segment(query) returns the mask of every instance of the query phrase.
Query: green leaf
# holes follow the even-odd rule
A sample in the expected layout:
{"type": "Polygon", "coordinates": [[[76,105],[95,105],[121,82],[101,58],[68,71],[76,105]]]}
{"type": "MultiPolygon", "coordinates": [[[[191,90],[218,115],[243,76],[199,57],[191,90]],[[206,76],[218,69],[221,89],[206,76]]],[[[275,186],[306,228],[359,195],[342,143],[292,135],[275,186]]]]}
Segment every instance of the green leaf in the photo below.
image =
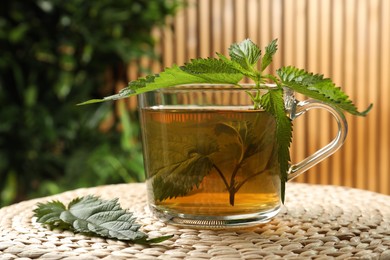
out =
{"type": "Polygon", "coordinates": [[[238,82],[242,79],[243,75],[239,71],[229,64],[219,59],[211,58],[206,59],[194,59],[189,63],[185,64],[185,66],[180,67],[182,70],[192,75],[197,76],[210,82],[217,83],[230,83],[234,84],[238,82]]]}
{"type": "Polygon", "coordinates": [[[245,151],[248,134],[248,125],[247,127],[248,122],[244,121],[231,121],[233,122],[219,123],[215,126],[215,132],[217,136],[224,134],[225,134],[232,136],[227,139],[233,141],[235,140],[238,142],[229,143],[227,146],[231,149],[226,149],[230,152],[231,151],[235,152],[239,155],[237,159],[237,161],[241,161],[243,159],[245,151]],[[236,137],[237,138],[232,138],[232,137],[236,137]]]}
{"type": "MultiPolygon", "coordinates": [[[[258,126],[255,128],[251,122],[245,121],[234,121],[227,123],[219,123],[216,125],[215,132],[218,136],[223,133],[236,137],[237,143],[235,146],[236,147],[236,151],[241,153],[240,158],[238,158],[238,161],[242,161],[261,151],[271,142],[270,138],[264,138],[265,136],[269,136],[269,132],[272,127],[267,127],[261,128],[258,126]]],[[[232,142],[230,143],[231,147],[234,147],[232,142]]],[[[267,122],[271,124],[273,122],[267,122]]]]}
{"type": "Polygon", "coordinates": [[[273,57],[277,50],[277,39],[274,39],[265,49],[266,52],[265,53],[262,59],[261,66],[261,71],[264,71],[272,61],[273,57]]]}
{"type": "Polygon", "coordinates": [[[251,69],[252,70],[248,70],[242,67],[238,62],[234,61],[231,60],[222,54],[218,53],[217,52],[218,57],[225,63],[229,65],[231,67],[238,71],[244,76],[246,76],[253,79],[257,78],[257,74],[255,70],[251,69]]]}
{"type": "Polygon", "coordinates": [[[220,123],[216,124],[215,131],[216,135],[220,136],[223,134],[231,136],[227,138],[223,136],[221,137],[230,143],[223,146],[225,148],[219,152],[225,151],[225,154],[235,155],[230,160],[236,163],[230,176],[230,182],[228,182],[225,175],[220,171],[220,175],[229,193],[229,202],[234,207],[235,195],[247,181],[254,177],[263,173],[272,168],[274,163],[278,166],[276,151],[274,135],[275,123],[274,117],[269,115],[266,111],[257,112],[255,121],[235,121],[220,123]],[[252,167],[255,162],[256,168],[252,167]]]}
{"type": "Polygon", "coordinates": [[[244,157],[249,159],[253,155],[257,153],[261,152],[268,148],[270,144],[274,142],[274,139],[272,138],[274,129],[273,127],[275,123],[274,118],[272,118],[261,116],[261,119],[258,119],[262,122],[261,124],[257,123],[255,128],[253,124],[248,124],[249,131],[246,137],[246,147],[244,157]],[[269,118],[267,119],[264,118],[269,118]]]}
{"type": "Polygon", "coordinates": [[[164,125],[164,131],[161,131],[161,122],[147,122],[145,137],[148,141],[149,148],[146,155],[150,162],[147,171],[153,186],[154,196],[157,201],[184,195],[191,191],[200,184],[204,177],[211,171],[213,165],[211,158],[219,149],[217,141],[206,133],[210,126],[207,122],[201,127],[198,121],[186,121],[184,126],[182,122],[174,122],[164,125]],[[197,135],[206,135],[206,138],[198,138],[197,135]],[[194,135],[194,127],[197,127],[196,135],[194,135]]]}
{"type": "MultiPolygon", "coordinates": [[[[188,194],[194,187],[198,187],[205,176],[209,174],[213,166],[213,163],[209,156],[218,150],[217,144],[209,139],[204,139],[208,142],[201,140],[197,140],[195,135],[194,140],[197,141],[196,145],[192,147],[183,147],[181,143],[172,142],[171,140],[166,140],[169,146],[169,150],[176,151],[176,154],[183,154],[179,161],[170,162],[167,166],[164,166],[153,173],[153,188],[155,199],[161,201],[168,198],[172,198],[188,194]]],[[[174,160],[176,157],[168,157],[174,160]]]]}
{"type": "Polygon", "coordinates": [[[275,116],[276,122],[276,136],[278,148],[278,158],[280,170],[281,188],[281,194],[282,202],[284,202],[285,196],[285,184],[287,181],[287,176],[289,167],[290,157],[289,149],[292,138],[292,126],[291,119],[287,115],[285,111],[284,105],[283,94],[283,90],[279,88],[275,89],[270,89],[267,93],[262,96],[261,103],[262,107],[268,112],[275,116]]]}
{"type": "Polygon", "coordinates": [[[261,51],[251,40],[247,39],[239,43],[235,43],[230,46],[229,50],[229,54],[231,58],[232,61],[236,62],[241,65],[241,67],[245,69],[245,70],[252,71],[254,66],[256,65],[261,55],[261,51]]]}
{"type": "Polygon", "coordinates": [[[139,231],[140,225],[135,223],[136,219],[132,213],[121,208],[117,199],[109,200],[103,200],[90,194],[89,196],[74,199],[69,204],[67,209],[60,201],[54,201],[46,203],[38,203],[36,209],[34,209],[34,216],[37,217],[37,222],[47,225],[51,228],[62,228],[77,233],[82,233],[88,235],[121,240],[144,244],[156,243],[161,242],[172,237],[171,235],[148,239],[145,233],[139,231]]]}
{"type": "Polygon", "coordinates": [[[37,208],[33,210],[35,218],[36,216],[37,218],[37,222],[39,223],[43,223],[49,226],[53,229],[54,228],[71,228],[71,225],[61,220],[60,216],[62,212],[66,210],[66,208],[64,204],[58,201],[50,201],[52,202],[44,203],[39,203],[37,204],[37,208]]]}
{"type": "Polygon", "coordinates": [[[135,218],[132,213],[130,213],[122,209],[118,203],[118,199],[108,201],[99,199],[99,198],[92,196],[88,196],[81,199],[71,202],[69,206],[69,209],[61,213],[60,217],[63,221],[72,225],[76,232],[85,233],[93,233],[104,237],[122,240],[136,240],[145,238],[147,235],[139,231],[140,225],[135,223],[135,218]]]}
{"type": "Polygon", "coordinates": [[[307,96],[324,102],[332,105],[340,109],[348,112],[354,115],[365,116],[369,112],[373,105],[370,105],[364,112],[359,112],[356,107],[349,98],[340,88],[335,86],[331,79],[322,77],[324,75],[309,73],[302,69],[300,69],[290,66],[278,69],[277,72],[282,82],[282,84],[298,92],[307,96]]]}
{"type": "Polygon", "coordinates": [[[214,83],[237,84],[242,78],[244,76],[233,68],[219,60],[213,59],[200,59],[198,60],[194,60],[185,66],[179,67],[175,65],[171,68],[166,68],[166,70],[159,74],[152,75],[130,82],[127,87],[123,89],[117,94],[106,97],[102,99],[94,99],[78,104],[82,105],[112,100],[117,100],[150,91],[184,84],[207,83],[214,83]]]}

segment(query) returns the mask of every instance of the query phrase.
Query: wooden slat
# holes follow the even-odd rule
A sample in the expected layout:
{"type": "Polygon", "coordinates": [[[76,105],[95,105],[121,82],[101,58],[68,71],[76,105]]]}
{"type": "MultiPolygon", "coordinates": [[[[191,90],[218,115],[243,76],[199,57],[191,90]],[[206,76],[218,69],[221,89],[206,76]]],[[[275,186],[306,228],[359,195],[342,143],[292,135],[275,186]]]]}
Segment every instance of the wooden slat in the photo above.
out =
{"type": "MultiPolygon", "coordinates": [[[[283,59],[283,65],[294,64],[297,56],[296,44],[295,40],[296,18],[295,12],[296,6],[294,1],[286,1],[283,7],[283,25],[284,37],[279,41],[279,45],[284,47],[281,49],[279,46],[279,51],[283,59]]],[[[305,147],[303,142],[305,138],[297,138],[297,137],[306,135],[304,125],[300,118],[294,122],[293,141],[291,148],[291,159],[294,164],[305,158],[305,149],[301,149],[305,147]]],[[[304,182],[307,176],[308,175],[300,175],[294,180],[304,182]]]]}
{"type": "MultiPolygon", "coordinates": [[[[307,23],[307,38],[305,39],[307,46],[306,53],[306,69],[311,72],[315,73],[319,73],[319,38],[318,36],[320,19],[316,19],[319,13],[317,9],[319,4],[312,1],[306,1],[306,14],[308,21],[312,21],[309,23],[307,23]]],[[[307,150],[308,154],[312,154],[322,146],[321,141],[322,132],[317,130],[323,129],[321,122],[324,118],[322,113],[318,110],[314,110],[309,112],[311,114],[308,118],[307,123],[308,132],[306,137],[308,144],[307,150]]],[[[311,183],[318,183],[324,177],[322,173],[318,167],[318,171],[310,171],[308,175],[308,181],[311,183]]]]}
{"type": "MultiPolygon", "coordinates": [[[[259,38],[257,44],[259,47],[263,48],[268,44],[271,39],[271,33],[270,22],[272,18],[271,13],[272,0],[262,0],[264,1],[259,1],[258,9],[259,15],[259,38]]],[[[270,73],[270,69],[268,68],[263,72],[268,73],[270,73]]]]}
{"type": "MultiPolygon", "coordinates": [[[[283,25],[283,0],[274,0],[272,1],[271,16],[272,20],[271,21],[271,34],[267,41],[267,44],[272,40],[276,38],[280,39],[281,41],[283,40],[283,36],[280,32],[282,31],[283,25]]],[[[273,61],[269,66],[270,70],[269,72],[274,74],[276,69],[281,67],[282,65],[282,55],[279,55],[279,54],[274,56],[273,61]]]]}
{"type": "MultiPolygon", "coordinates": [[[[319,26],[317,28],[318,46],[317,53],[318,60],[318,64],[316,68],[316,73],[320,73],[325,75],[325,77],[329,77],[330,73],[331,73],[330,62],[331,45],[329,43],[331,28],[330,17],[332,16],[331,9],[331,1],[326,0],[322,0],[317,2],[317,4],[314,3],[317,7],[315,14],[318,15],[319,22],[319,26]]],[[[320,146],[323,146],[331,140],[335,135],[335,131],[333,131],[331,122],[333,120],[329,114],[325,112],[320,114],[319,129],[326,129],[329,131],[324,131],[320,136],[320,146]]],[[[327,160],[323,162],[314,168],[310,171],[314,174],[320,174],[321,179],[321,183],[329,183],[332,178],[331,165],[332,156],[327,162],[327,160]]]]}
{"type": "MultiPolygon", "coordinates": [[[[368,15],[368,30],[367,32],[369,41],[367,53],[369,58],[368,60],[369,64],[367,72],[368,75],[367,88],[369,88],[366,103],[371,102],[378,104],[379,100],[379,81],[378,72],[380,71],[379,66],[380,55],[379,50],[379,30],[378,21],[380,10],[379,0],[370,0],[369,3],[367,17],[368,15]]],[[[378,149],[379,142],[378,137],[380,124],[379,117],[379,110],[375,108],[367,119],[368,127],[368,147],[366,159],[369,171],[371,173],[368,177],[368,189],[374,191],[378,190],[380,176],[377,158],[379,158],[378,149]]]]}
{"type": "MultiPolygon", "coordinates": [[[[323,13],[322,12],[318,12],[319,4],[308,0],[307,5],[307,12],[308,21],[314,21],[307,24],[308,32],[306,41],[307,43],[307,53],[306,58],[307,62],[306,69],[314,73],[320,73],[319,66],[321,62],[320,50],[319,49],[321,19],[314,19],[323,13]]],[[[324,129],[323,122],[326,122],[326,118],[328,113],[317,110],[309,112],[307,122],[308,154],[311,154],[319,148],[323,146],[330,141],[329,137],[318,129],[324,129]],[[324,142],[321,137],[325,138],[324,142]]],[[[311,183],[325,182],[328,178],[327,174],[324,174],[319,166],[316,166],[315,168],[309,171],[307,181],[311,183]]],[[[322,166],[330,164],[328,160],[327,163],[321,163],[322,166]]]]}
{"type": "Polygon", "coordinates": [[[223,0],[213,0],[215,1],[210,1],[212,10],[210,23],[209,25],[212,29],[210,33],[211,45],[211,50],[209,51],[213,52],[211,56],[216,57],[215,52],[219,52],[222,53],[223,47],[223,19],[222,21],[223,15],[223,0]]]}
{"type": "Polygon", "coordinates": [[[241,40],[239,39],[244,39],[248,37],[245,26],[246,25],[245,21],[246,15],[246,2],[248,1],[243,0],[241,1],[234,1],[233,4],[234,14],[233,12],[234,17],[233,34],[234,42],[237,42],[241,40]]]}
{"type": "Polygon", "coordinates": [[[233,32],[234,22],[235,17],[234,16],[234,1],[236,0],[224,0],[221,8],[223,11],[222,17],[223,21],[223,40],[222,53],[227,54],[227,50],[231,43],[234,42],[234,36],[233,32]]]}
{"type": "Polygon", "coordinates": [[[248,37],[257,43],[260,35],[261,35],[261,31],[259,29],[259,25],[258,23],[259,19],[259,15],[260,15],[258,11],[260,3],[259,1],[255,0],[248,0],[248,3],[246,7],[247,8],[246,13],[247,11],[247,20],[246,24],[248,33],[248,37]]]}
{"type": "MultiPolygon", "coordinates": [[[[187,61],[187,49],[188,43],[186,40],[186,38],[176,33],[178,31],[186,32],[188,33],[192,31],[185,27],[187,26],[186,20],[185,13],[179,13],[175,20],[174,25],[174,30],[175,30],[171,36],[173,41],[174,41],[174,46],[169,46],[173,49],[169,50],[172,52],[172,62],[178,64],[182,64],[187,61]]],[[[166,66],[170,66],[173,64],[166,64],[166,66]]],[[[165,58],[165,54],[164,52],[164,56],[165,58]]]]}
{"type": "MultiPolygon", "coordinates": [[[[350,97],[355,101],[356,95],[356,89],[354,88],[356,81],[354,73],[356,70],[356,64],[357,56],[355,42],[356,44],[356,29],[355,22],[357,18],[355,0],[347,0],[343,11],[343,15],[345,22],[345,36],[343,42],[343,60],[345,61],[343,67],[343,72],[344,78],[342,84],[349,88],[344,91],[347,91],[350,97]]],[[[356,168],[353,160],[355,152],[355,144],[356,136],[355,131],[350,131],[348,137],[347,141],[342,152],[343,163],[341,169],[345,174],[342,175],[344,184],[348,186],[352,186],[354,177],[355,169],[356,168]]],[[[349,115],[348,120],[352,125],[356,122],[355,117],[350,117],[349,115]]]]}
{"type": "Polygon", "coordinates": [[[379,169],[380,177],[379,176],[380,183],[378,192],[390,194],[390,151],[390,106],[389,102],[390,92],[390,39],[390,1],[382,0],[380,7],[381,12],[380,15],[380,47],[379,45],[380,53],[379,69],[380,80],[379,84],[380,98],[379,102],[375,105],[381,115],[379,119],[380,123],[379,127],[380,131],[378,136],[379,144],[378,150],[379,156],[376,161],[379,165],[379,169]]]}
{"type": "MultiPolygon", "coordinates": [[[[359,0],[357,3],[357,16],[360,18],[356,20],[357,32],[356,43],[357,41],[357,52],[359,56],[356,62],[356,69],[355,73],[356,79],[356,89],[359,89],[360,94],[356,96],[356,102],[359,107],[361,107],[366,104],[367,88],[366,84],[368,83],[367,76],[367,62],[361,62],[368,59],[367,52],[367,13],[366,13],[368,1],[364,0],[359,0]]],[[[355,161],[356,165],[356,187],[364,189],[367,189],[368,173],[369,171],[366,158],[367,154],[368,125],[366,123],[367,119],[358,118],[356,121],[356,125],[350,126],[350,130],[353,126],[353,131],[356,131],[357,135],[355,145],[356,153],[356,157],[355,161]]]]}
{"type": "Polygon", "coordinates": [[[198,56],[201,57],[210,57],[210,41],[211,43],[210,34],[210,30],[212,30],[212,26],[210,26],[210,15],[209,0],[200,0],[198,4],[197,18],[199,22],[198,33],[198,37],[199,51],[198,56]]]}

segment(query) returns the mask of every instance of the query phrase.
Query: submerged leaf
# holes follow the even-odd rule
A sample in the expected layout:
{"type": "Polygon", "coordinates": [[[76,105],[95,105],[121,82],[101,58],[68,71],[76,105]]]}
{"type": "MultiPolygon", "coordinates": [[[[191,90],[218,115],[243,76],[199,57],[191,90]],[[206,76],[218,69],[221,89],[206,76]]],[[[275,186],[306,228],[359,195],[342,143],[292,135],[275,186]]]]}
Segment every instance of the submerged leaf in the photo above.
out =
{"type": "Polygon", "coordinates": [[[215,129],[215,133],[219,135],[223,133],[236,137],[237,142],[236,146],[231,145],[230,147],[236,147],[235,151],[236,150],[241,152],[241,159],[236,161],[241,161],[246,159],[259,152],[269,145],[274,140],[270,138],[270,131],[273,131],[274,120],[273,118],[263,114],[257,114],[257,120],[259,120],[263,123],[254,125],[252,122],[246,121],[234,121],[227,123],[220,123],[216,125],[215,129]]]}
{"type": "Polygon", "coordinates": [[[184,152],[181,144],[176,148],[178,152],[185,154],[180,161],[171,161],[168,165],[163,167],[152,173],[154,175],[152,182],[155,199],[161,201],[168,198],[172,198],[185,195],[199,185],[205,176],[209,174],[213,166],[213,163],[209,156],[218,150],[217,146],[213,141],[209,141],[197,142],[196,147],[188,147],[184,152]]]}

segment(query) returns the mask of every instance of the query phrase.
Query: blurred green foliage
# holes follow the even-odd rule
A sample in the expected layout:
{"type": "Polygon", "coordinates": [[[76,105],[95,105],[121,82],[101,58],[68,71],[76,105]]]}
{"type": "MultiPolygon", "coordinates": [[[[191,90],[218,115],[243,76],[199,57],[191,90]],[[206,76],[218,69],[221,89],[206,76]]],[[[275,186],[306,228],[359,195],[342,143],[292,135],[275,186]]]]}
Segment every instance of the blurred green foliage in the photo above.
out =
{"type": "Polygon", "coordinates": [[[136,114],[130,114],[121,106],[121,117],[115,116],[113,103],[79,107],[74,105],[80,102],[93,98],[98,98],[116,91],[113,86],[107,86],[106,74],[113,75],[112,83],[118,81],[129,82],[125,67],[128,62],[143,56],[155,58],[154,43],[151,32],[156,25],[164,25],[167,16],[173,16],[181,4],[178,0],[102,0],[96,1],[74,0],[7,0],[2,2],[0,13],[0,189],[0,206],[37,196],[48,195],[70,189],[111,183],[143,181],[143,166],[136,114]],[[105,131],[98,130],[105,118],[114,116],[114,123],[105,131]],[[122,130],[118,131],[118,124],[122,130]]]}

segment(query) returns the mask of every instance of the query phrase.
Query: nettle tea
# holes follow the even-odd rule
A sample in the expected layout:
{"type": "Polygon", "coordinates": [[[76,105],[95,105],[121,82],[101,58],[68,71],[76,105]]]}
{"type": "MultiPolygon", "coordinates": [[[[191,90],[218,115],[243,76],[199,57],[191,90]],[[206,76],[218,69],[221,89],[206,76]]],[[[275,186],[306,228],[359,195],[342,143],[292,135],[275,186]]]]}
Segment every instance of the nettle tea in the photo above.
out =
{"type": "Polygon", "coordinates": [[[219,110],[216,107],[186,108],[168,106],[160,108],[145,108],[140,111],[143,128],[144,148],[144,159],[149,162],[146,165],[147,183],[152,205],[157,211],[169,211],[171,215],[228,216],[233,220],[235,215],[257,214],[259,212],[273,212],[280,204],[280,183],[275,134],[275,118],[268,113],[247,108],[239,109],[235,108],[219,110]]]}
{"type": "MultiPolygon", "coordinates": [[[[253,84],[237,88],[231,85],[205,84],[203,85],[186,85],[145,93],[138,96],[145,170],[149,205],[155,215],[169,223],[196,228],[217,228],[250,226],[268,221],[279,212],[282,204],[284,188],[281,173],[280,146],[278,142],[278,120],[273,114],[261,108],[254,108],[250,95],[268,98],[270,92],[266,90],[252,91],[253,84]]],[[[292,120],[314,107],[329,110],[339,124],[339,136],[315,154],[296,164],[290,164],[288,178],[296,176],[336,151],[343,143],[346,133],[346,127],[343,115],[333,108],[315,100],[296,102],[293,91],[285,91],[282,99],[286,104],[285,114],[292,120]]]]}
{"type": "Polygon", "coordinates": [[[218,52],[215,58],[203,58],[193,59],[181,66],[174,65],[157,74],[149,75],[130,82],[127,87],[116,94],[100,99],[89,100],[81,104],[87,104],[111,100],[115,100],[138,95],[143,141],[144,164],[146,173],[149,204],[156,215],[170,223],[197,228],[219,228],[249,226],[268,221],[277,214],[285,199],[286,183],[332,154],[342,145],[347,134],[347,124],[343,111],[359,116],[365,116],[371,109],[372,105],[360,113],[349,97],[330,79],[292,66],[285,66],[276,70],[274,75],[266,72],[278,48],[277,39],[270,42],[265,48],[264,52],[250,40],[246,39],[239,43],[233,43],[228,50],[228,57],[218,52]],[[336,137],[318,151],[295,164],[290,161],[290,145],[292,141],[292,121],[312,109],[323,109],[331,113],[337,124],[338,129],[336,137]],[[309,99],[302,101],[295,100],[294,93],[302,94],[309,99]],[[242,82],[253,82],[249,85],[242,82]]]}

